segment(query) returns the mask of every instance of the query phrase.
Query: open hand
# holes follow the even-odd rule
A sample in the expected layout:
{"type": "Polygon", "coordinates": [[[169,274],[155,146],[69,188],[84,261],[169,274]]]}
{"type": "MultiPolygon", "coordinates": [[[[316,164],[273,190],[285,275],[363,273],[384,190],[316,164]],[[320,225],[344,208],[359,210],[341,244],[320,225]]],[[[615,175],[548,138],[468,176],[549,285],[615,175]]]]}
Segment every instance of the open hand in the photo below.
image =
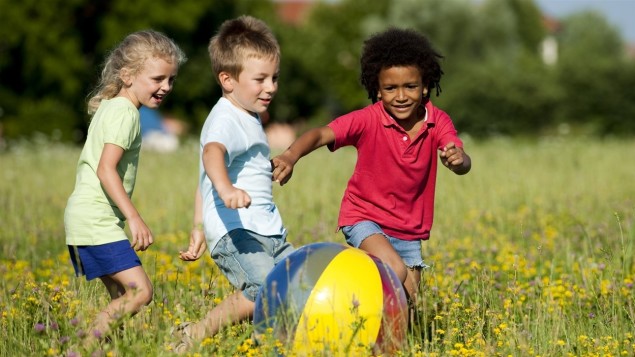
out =
{"type": "Polygon", "coordinates": [[[190,242],[187,251],[179,251],[179,256],[181,260],[188,261],[194,261],[199,259],[203,254],[207,248],[205,236],[203,230],[200,228],[195,228],[191,231],[190,238],[190,242]]]}

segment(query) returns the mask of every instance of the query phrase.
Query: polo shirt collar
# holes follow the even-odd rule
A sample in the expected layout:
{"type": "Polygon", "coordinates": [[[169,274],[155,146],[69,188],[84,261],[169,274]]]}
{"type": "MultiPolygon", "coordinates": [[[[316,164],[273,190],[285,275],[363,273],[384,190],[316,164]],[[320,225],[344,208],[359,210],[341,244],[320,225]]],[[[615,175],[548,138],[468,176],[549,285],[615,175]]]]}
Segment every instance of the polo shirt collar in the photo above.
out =
{"type": "MultiPolygon", "coordinates": [[[[382,112],[381,119],[382,124],[386,127],[394,126],[400,128],[401,128],[397,123],[395,119],[387,112],[381,101],[379,101],[374,105],[379,106],[380,111],[382,112]]],[[[425,106],[426,112],[426,116],[425,125],[430,127],[435,125],[435,108],[429,99],[425,106]]]]}

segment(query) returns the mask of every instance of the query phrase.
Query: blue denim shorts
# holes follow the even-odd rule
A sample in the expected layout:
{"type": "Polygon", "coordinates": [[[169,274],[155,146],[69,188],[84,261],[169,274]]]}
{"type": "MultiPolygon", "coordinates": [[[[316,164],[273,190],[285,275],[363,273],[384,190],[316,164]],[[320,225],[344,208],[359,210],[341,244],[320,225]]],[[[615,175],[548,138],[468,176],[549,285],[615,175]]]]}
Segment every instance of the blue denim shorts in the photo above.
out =
{"type": "Polygon", "coordinates": [[[211,252],[211,256],[216,264],[234,287],[242,291],[245,297],[251,301],[255,301],[257,295],[268,274],[275,265],[295,250],[291,244],[286,241],[286,235],[265,236],[243,229],[235,229],[223,236],[211,252]]]}
{"type": "Polygon", "coordinates": [[[346,226],[342,227],[342,231],[346,239],[347,244],[358,249],[364,239],[375,234],[381,234],[387,239],[402,259],[408,268],[428,268],[429,266],[424,263],[421,251],[421,240],[403,240],[389,236],[375,223],[371,221],[362,221],[350,226],[346,226]]]}
{"type": "Polygon", "coordinates": [[[141,265],[141,261],[128,240],[122,240],[116,242],[92,246],[68,246],[69,254],[77,276],[85,275],[87,280],[91,280],[95,278],[113,274],[141,265]]]}

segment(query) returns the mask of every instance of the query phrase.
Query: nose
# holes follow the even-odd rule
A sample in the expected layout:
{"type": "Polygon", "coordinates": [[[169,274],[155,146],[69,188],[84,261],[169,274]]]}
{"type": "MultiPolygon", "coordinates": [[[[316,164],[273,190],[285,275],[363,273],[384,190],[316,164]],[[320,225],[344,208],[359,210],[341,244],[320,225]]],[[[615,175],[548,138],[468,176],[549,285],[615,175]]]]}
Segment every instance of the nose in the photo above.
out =
{"type": "Polygon", "coordinates": [[[173,80],[171,79],[167,79],[161,82],[161,90],[165,91],[166,92],[170,92],[173,86],[173,80]]]}
{"type": "Polygon", "coordinates": [[[397,89],[396,98],[396,100],[401,101],[407,100],[407,96],[405,94],[405,90],[400,88],[401,89],[397,89]]]}
{"type": "Polygon", "coordinates": [[[277,82],[272,79],[267,79],[269,80],[265,81],[265,86],[264,90],[268,93],[275,93],[277,90],[277,82]]]}

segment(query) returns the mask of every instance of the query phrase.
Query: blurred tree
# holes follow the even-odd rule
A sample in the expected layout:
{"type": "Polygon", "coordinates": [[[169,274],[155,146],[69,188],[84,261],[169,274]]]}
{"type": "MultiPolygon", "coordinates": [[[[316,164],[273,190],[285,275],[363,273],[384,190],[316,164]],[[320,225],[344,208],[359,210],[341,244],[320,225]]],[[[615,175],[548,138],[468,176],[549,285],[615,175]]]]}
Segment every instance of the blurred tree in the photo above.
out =
{"type": "Polygon", "coordinates": [[[211,73],[207,47],[209,40],[223,21],[244,13],[263,19],[272,27],[282,46],[280,89],[270,109],[272,121],[292,122],[313,119],[313,124],[322,124],[337,115],[371,103],[359,81],[359,57],[364,39],[391,26],[416,28],[427,35],[444,56],[443,95],[432,100],[449,113],[461,130],[480,136],[499,134],[538,133],[553,125],[571,123],[589,127],[596,133],[635,133],[635,125],[628,119],[635,115],[633,94],[634,64],[624,59],[621,39],[600,14],[584,13],[564,19],[562,32],[558,34],[560,54],[558,63],[552,67],[542,64],[537,49],[545,34],[540,13],[532,0],[355,0],[317,1],[302,26],[280,22],[273,1],[241,0],[183,0],[175,3],[164,0],[81,0],[19,1],[0,0],[0,125],[9,138],[28,136],[37,130],[61,139],[80,141],[89,119],[86,113],[86,97],[97,81],[101,64],[107,52],[127,34],[138,29],[153,28],[169,35],[184,49],[190,60],[181,68],[173,92],[161,110],[191,123],[195,133],[222,92],[211,73]]]}
{"type": "Polygon", "coordinates": [[[61,138],[71,138],[78,114],[73,114],[81,111],[81,90],[83,86],[83,79],[89,72],[89,68],[81,52],[82,44],[82,32],[77,26],[76,15],[80,10],[83,0],[52,0],[44,3],[36,0],[27,0],[19,2],[0,0],[0,119],[3,123],[5,136],[12,137],[26,135],[39,131],[61,138]]]}
{"type": "Polygon", "coordinates": [[[343,0],[335,3],[318,3],[310,14],[307,25],[299,32],[300,36],[295,37],[298,41],[295,48],[289,46],[290,55],[294,58],[299,58],[304,63],[305,73],[313,82],[321,85],[309,90],[318,92],[321,97],[321,104],[326,111],[328,120],[333,116],[370,103],[366,93],[360,82],[360,70],[359,59],[364,39],[370,34],[366,26],[365,20],[374,18],[386,13],[391,4],[390,0],[343,0]]]}
{"type": "Polygon", "coordinates": [[[478,19],[474,28],[469,31],[479,35],[471,39],[470,48],[477,49],[469,53],[459,52],[460,58],[448,79],[447,96],[439,101],[447,109],[460,129],[476,136],[533,134],[541,133],[550,123],[550,119],[553,115],[555,105],[562,96],[552,73],[541,60],[539,51],[540,43],[545,36],[541,15],[532,0],[510,0],[503,2],[495,0],[487,0],[480,4],[475,12],[478,19]]]}
{"type": "Polygon", "coordinates": [[[386,20],[388,24],[415,28],[426,34],[444,56],[443,67],[446,74],[442,80],[443,94],[436,99],[433,95],[432,100],[450,114],[461,131],[480,136],[499,134],[514,134],[538,129],[547,122],[545,115],[559,97],[558,90],[552,84],[553,76],[547,72],[538,55],[539,44],[545,33],[542,25],[540,13],[532,0],[487,0],[476,2],[469,0],[403,0],[392,3],[386,20]]]}
{"type": "Polygon", "coordinates": [[[562,103],[557,120],[584,127],[588,133],[605,133],[625,118],[634,115],[631,95],[633,80],[623,75],[631,73],[632,63],[630,66],[625,62],[623,44],[617,31],[597,12],[582,12],[564,19],[563,32],[559,35],[560,51],[557,67],[559,84],[563,87],[565,99],[562,103]],[[627,112],[628,107],[631,111],[627,112]]]}
{"type": "Polygon", "coordinates": [[[208,41],[224,20],[246,13],[262,17],[274,18],[273,5],[267,1],[239,0],[216,0],[212,1],[184,0],[178,2],[178,6],[167,0],[138,0],[133,2],[118,0],[53,0],[45,2],[30,0],[18,2],[0,0],[0,123],[6,136],[10,139],[41,132],[63,140],[81,141],[89,119],[86,113],[86,98],[98,80],[101,64],[109,50],[131,32],[148,28],[164,32],[178,43],[190,59],[181,69],[173,91],[163,110],[189,122],[202,123],[220,93],[212,75],[207,50],[208,41]]]}

